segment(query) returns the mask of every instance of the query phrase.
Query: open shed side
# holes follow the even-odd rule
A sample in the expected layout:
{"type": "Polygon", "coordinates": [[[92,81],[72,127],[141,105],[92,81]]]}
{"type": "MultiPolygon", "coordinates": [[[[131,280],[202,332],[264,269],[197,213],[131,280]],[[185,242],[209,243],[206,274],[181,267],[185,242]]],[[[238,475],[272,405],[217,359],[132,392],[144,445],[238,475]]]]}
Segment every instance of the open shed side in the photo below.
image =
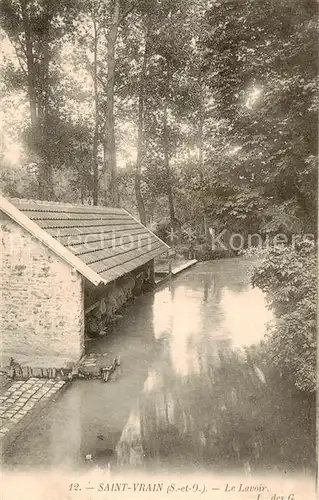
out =
{"type": "Polygon", "coordinates": [[[32,358],[60,358],[60,364],[77,361],[84,352],[85,328],[85,312],[88,308],[93,311],[90,316],[91,333],[99,334],[111,314],[131,296],[136,288],[152,282],[153,259],[170,248],[154,234],[123,209],[117,208],[80,206],[47,202],[10,201],[0,197],[1,231],[1,314],[2,352],[8,356],[32,358]]]}

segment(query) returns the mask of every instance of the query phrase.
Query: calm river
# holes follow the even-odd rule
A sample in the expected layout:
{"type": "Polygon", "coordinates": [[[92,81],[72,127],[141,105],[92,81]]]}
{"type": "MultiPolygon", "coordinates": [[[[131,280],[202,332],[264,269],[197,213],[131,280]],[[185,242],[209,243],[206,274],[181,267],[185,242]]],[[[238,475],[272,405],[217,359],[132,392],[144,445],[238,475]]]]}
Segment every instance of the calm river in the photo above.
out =
{"type": "Polygon", "coordinates": [[[198,469],[223,471],[229,469],[249,472],[269,470],[312,471],[314,464],[314,431],[313,406],[300,395],[287,391],[284,383],[278,383],[269,369],[244,354],[243,347],[258,343],[265,335],[267,322],[272,319],[261,291],[250,287],[248,274],[255,262],[252,258],[238,258],[198,264],[155,291],[140,297],[129,306],[108,335],[90,342],[89,351],[121,357],[121,366],[109,382],[78,380],[49,405],[7,452],[5,468],[86,468],[90,466],[84,459],[90,453],[94,464],[114,470],[183,471],[198,469]]]}

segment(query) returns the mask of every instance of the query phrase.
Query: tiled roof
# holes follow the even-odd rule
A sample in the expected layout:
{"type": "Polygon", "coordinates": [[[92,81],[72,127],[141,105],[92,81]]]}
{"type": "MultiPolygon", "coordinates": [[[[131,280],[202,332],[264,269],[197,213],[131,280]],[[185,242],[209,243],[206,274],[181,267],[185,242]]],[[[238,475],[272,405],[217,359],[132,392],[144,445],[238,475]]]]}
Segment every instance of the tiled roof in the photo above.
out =
{"type": "Polygon", "coordinates": [[[83,264],[100,277],[100,281],[107,283],[133,270],[159,255],[167,251],[169,247],[153,233],[122,208],[112,208],[38,202],[29,202],[13,200],[11,202],[18,210],[39,227],[42,235],[44,231],[76,257],[75,262],[79,259],[82,264],[78,269],[80,273],[84,268],[83,264]]]}

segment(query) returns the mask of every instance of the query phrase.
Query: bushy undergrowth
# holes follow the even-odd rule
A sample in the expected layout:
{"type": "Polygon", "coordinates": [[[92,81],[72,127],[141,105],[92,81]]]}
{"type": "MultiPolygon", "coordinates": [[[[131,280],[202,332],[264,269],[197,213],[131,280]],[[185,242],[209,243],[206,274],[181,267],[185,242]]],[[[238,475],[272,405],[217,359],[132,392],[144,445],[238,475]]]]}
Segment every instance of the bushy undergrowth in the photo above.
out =
{"type": "Polygon", "coordinates": [[[307,240],[288,247],[275,247],[269,250],[262,264],[254,270],[252,277],[252,284],[259,287],[265,292],[269,305],[274,311],[276,320],[269,328],[267,347],[271,359],[280,369],[281,374],[292,380],[297,388],[310,393],[316,390],[316,357],[317,341],[316,318],[317,272],[316,247],[312,241],[307,240]]]}

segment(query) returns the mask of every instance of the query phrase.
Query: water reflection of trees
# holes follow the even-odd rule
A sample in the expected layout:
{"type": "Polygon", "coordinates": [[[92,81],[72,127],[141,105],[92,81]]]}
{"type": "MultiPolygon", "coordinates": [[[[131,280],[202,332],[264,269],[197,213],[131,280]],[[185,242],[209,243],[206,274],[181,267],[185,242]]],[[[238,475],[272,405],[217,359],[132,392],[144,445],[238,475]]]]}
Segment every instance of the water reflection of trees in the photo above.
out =
{"type": "Polygon", "coordinates": [[[75,413],[80,427],[79,446],[81,458],[92,453],[94,464],[104,465],[115,460],[115,449],[119,440],[123,444],[129,440],[129,449],[136,445],[136,432],[131,433],[139,419],[135,412],[131,415],[146,380],[148,375],[149,368],[153,363],[159,353],[152,327],[153,320],[152,311],[154,295],[150,293],[136,299],[131,304],[127,304],[122,316],[109,330],[107,335],[94,340],[90,344],[90,352],[106,355],[104,359],[107,365],[116,357],[121,356],[121,366],[113,373],[108,383],[104,384],[99,381],[92,381],[88,390],[85,382],[81,382],[77,406],[75,413]],[[127,423],[128,433],[122,438],[122,431],[127,423]]]}
{"type": "MultiPolygon", "coordinates": [[[[218,272],[194,274],[187,284],[180,279],[161,295],[159,305],[164,304],[163,308],[157,306],[155,301],[153,309],[154,319],[153,323],[155,336],[161,345],[161,354],[152,368],[153,383],[147,385],[141,396],[133,431],[122,435],[120,463],[142,464],[146,467],[174,467],[179,465],[188,467],[240,468],[249,463],[251,468],[276,468],[299,469],[303,467],[314,468],[315,458],[315,408],[314,403],[290,387],[260,354],[258,350],[250,349],[248,357],[242,353],[232,350],[232,331],[228,331],[225,319],[232,311],[226,311],[222,299],[225,289],[240,293],[248,286],[238,270],[238,263],[234,263],[230,273],[238,271],[238,277],[223,276],[223,269],[216,267],[218,272]],[[181,323],[173,318],[174,312],[182,313],[175,303],[181,300],[181,294],[184,301],[185,329],[181,330],[181,323]],[[172,351],[178,347],[177,352],[184,357],[181,370],[172,351]],[[187,321],[191,313],[197,313],[199,321],[187,321]],[[184,287],[186,291],[184,295],[180,292],[184,287]],[[264,372],[265,380],[258,370],[264,372]]],[[[251,328],[256,329],[260,323],[252,323],[251,328]]],[[[242,325],[235,325],[238,331],[242,325]]]]}
{"type": "Polygon", "coordinates": [[[248,461],[252,469],[271,467],[298,469],[305,467],[315,467],[314,435],[315,431],[314,420],[315,407],[314,402],[309,401],[301,394],[296,392],[259,360],[246,359],[236,353],[229,351],[220,356],[220,365],[211,368],[210,372],[192,376],[176,378],[168,366],[162,376],[161,386],[143,396],[140,405],[141,443],[145,464],[155,464],[163,466],[178,465],[224,468],[242,468],[248,461]],[[259,377],[254,368],[256,361],[266,375],[266,385],[259,377]]]}

